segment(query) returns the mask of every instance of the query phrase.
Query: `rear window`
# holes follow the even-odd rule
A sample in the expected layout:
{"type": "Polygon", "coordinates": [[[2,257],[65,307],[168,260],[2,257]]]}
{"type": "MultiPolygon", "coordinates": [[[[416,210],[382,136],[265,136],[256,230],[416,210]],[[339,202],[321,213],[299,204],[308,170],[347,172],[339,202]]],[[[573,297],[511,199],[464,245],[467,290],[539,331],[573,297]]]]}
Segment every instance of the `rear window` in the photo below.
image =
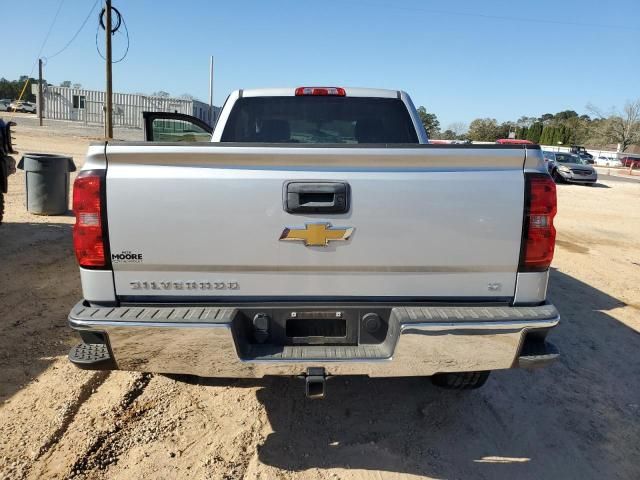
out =
{"type": "Polygon", "coordinates": [[[221,138],[221,142],[243,142],[329,144],[385,143],[390,144],[418,143],[418,139],[410,116],[404,103],[399,99],[352,97],[306,96],[288,97],[246,97],[237,100],[226,124],[221,138]]]}

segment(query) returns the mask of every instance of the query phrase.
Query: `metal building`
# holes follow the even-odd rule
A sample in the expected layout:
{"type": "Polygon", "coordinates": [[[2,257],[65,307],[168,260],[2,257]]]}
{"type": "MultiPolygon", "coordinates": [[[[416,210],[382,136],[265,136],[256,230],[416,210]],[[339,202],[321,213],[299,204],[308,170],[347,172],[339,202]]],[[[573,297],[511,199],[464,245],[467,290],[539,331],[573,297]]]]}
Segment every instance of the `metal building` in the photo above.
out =
{"type": "MultiPolygon", "coordinates": [[[[119,126],[139,128],[143,127],[142,111],[160,111],[182,113],[194,116],[212,125],[214,120],[210,117],[208,104],[197,100],[150,96],[139,94],[131,94],[113,93],[113,126],[119,126]]],[[[105,91],[100,91],[61,87],[49,85],[44,87],[44,118],[77,121],[89,124],[104,124],[104,105],[105,91]]],[[[39,110],[37,90],[37,85],[34,85],[37,106],[39,110]]],[[[216,113],[220,109],[213,107],[216,113]]]]}

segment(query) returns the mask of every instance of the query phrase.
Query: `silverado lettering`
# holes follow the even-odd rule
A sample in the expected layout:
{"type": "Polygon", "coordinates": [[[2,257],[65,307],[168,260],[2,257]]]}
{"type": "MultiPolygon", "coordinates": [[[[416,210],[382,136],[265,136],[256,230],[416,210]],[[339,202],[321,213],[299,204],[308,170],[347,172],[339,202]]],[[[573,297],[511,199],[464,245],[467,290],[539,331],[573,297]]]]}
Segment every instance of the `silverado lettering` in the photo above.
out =
{"type": "Polygon", "coordinates": [[[158,282],[153,281],[149,282],[145,281],[131,281],[129,285],[132,290],[184,290],[223,290],[225,289],[236,290],[240,288],[238,282],[208,282],[186,281],[182,282],[178,281],[170,282],[166,282],[162,281],[158,282]]]}

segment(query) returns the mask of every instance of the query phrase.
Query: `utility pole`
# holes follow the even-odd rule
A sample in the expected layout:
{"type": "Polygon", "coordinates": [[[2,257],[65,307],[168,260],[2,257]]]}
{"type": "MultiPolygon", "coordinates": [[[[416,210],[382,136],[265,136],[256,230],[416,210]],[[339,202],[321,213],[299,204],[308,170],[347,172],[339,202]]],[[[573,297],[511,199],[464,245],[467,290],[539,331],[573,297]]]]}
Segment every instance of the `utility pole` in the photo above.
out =
{"type": "Polygon", "coordinates": [[[105,115],[105,138],[109,140],[113,138],[113,126],[112,122],[113,118],[112,113],[113,109],[112,98],[112,42],[111,44],[112,17],[111,0],[105,0],[105,15],[106,19],[105,24],[106,46],[106,70],[105,115]]]}
{"type": "Polygon", "coordinates": [[[39,72],[38,95],[38,106],[39,126],[43,126],[44,101],[43,92],[43,62],[41,58],[37,61],[39,62],[39,72]]]}
{"type": "Polygon", "coordinates": [[[213,105],[213,84],[214,64],[214,60],[212,55],[210,58],[210,64],[209,99],[209,118],[210,124],[213,128],[214,122],[215,124],[213,105]]]}

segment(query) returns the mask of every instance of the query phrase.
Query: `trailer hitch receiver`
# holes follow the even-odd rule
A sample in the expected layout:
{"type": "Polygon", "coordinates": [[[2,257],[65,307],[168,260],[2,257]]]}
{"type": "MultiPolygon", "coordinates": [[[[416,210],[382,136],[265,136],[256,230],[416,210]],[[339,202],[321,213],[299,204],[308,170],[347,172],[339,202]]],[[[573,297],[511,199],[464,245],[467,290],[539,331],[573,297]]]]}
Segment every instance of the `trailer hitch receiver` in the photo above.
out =
{"type": "Polygon", "coordinates": [[[307,369],[307,373],[305,379],[305,393],[307,398],[312,399],[321,399],[325,397],[326,385],[326,373],[324,368],[320,367],[311,367],[307,369]]]}

